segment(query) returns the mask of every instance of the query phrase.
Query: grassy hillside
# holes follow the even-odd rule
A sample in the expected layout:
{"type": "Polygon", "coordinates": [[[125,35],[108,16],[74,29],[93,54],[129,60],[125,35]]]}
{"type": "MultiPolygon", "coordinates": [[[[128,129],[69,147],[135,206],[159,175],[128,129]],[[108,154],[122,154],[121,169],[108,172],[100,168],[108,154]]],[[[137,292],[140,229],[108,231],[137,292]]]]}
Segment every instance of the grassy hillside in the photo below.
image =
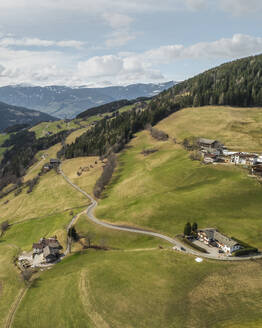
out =
{"type": "Polygon", "coordinates": [[[86,132],[89,128],[81,128],[73,132],[68,136],[66,140],[66,144],[73,144],[71,143],[75,142],[76,138],[80,137],[82,134],[86,132]]]}
{"type": "Polygon", "coordinates": [[[36,137],[39,138],[46,136],[47,133],[50,132],[53,134],[55,134],[62,131],[69,130],[79,129],[83,128],[87,128],[89,124],[93,123],[92,122],[101,120],[107,113],[103,115],[94,115],[83,120],[84,119],[75,119],[68,122],[64,120],[57,121],[53,122],[43,122],[36,125],[29,130],[36,133],[36,137]]]}
{"type": "Polygon", "coordinates": [[[149,251],[132,252],[114,251],[104,252],[90,251],[79,253],[67,259],[48,272],[44,272],[28,292],[21,304],[16,315],[13,327],[45,327],[48,318],[48,324],[57,327],[180,327],[257,327],[261,326],[262,311],[259,302],[262,290],[262,281],[256,278],[262,267],[259,263],[236,264],[217,263],[206,261],[200,264],[195,262],[192,257],[188,257],[167,251],[153,250],[149,251]]]}
{"type": "MultiPolygon", "coordinates": [[[[0,200],[1,215],[0,219],[0,223],[7,219],[10,222],[11,226],[0,240],[0,327],[5,327],[4,323],[11,307],[23,286],[19,272],[13,264],[13,257],[18,254],[23,250],[29,251],[32,247],[32,243],[37,241],[42,237],[48,237],[57,235],[65,250],[66,244],[66,228],[73,216],[82,211],[88,205],[88,200],[79,194],[66,183],[64,179],[52,171],[41,177],[39,184],[35,188],[32,193],[27,194],[27,187],[17,196],[12,193],[0,200]]],[[[40,162],[41,165],[33,167],[28,173],[24,180],[31,179],[37,175],[38,171],[43,164],[40,162]]],[[[47,150],[51,157],[61,146],[57,145],[47,150]]],[[[36,156],[41,159],[41,152],[36,156]]]]}
{"type": "Polygon", "coordinates": [[[19,106],[20,107],[16,106],[10,105],[6,103],[0,102],[0,111],[1,117],[0,126],[0,130],[3,131],[7,128],[18,124],[26,124],[31,125],[31,126],[40,122],[47,121],[53,121],[57,119],[43,112],[38,111],[19,106]]]}
{"type": "MultiPolygon", "coordinates": [[[[14,318],[13,327],[26,328],[41,328],[46,326],[67,327],[110,327],[114,328],[147,327],[187,328],[191,327],[216,328],[262,327],[262,312],[260,301],[262,294],[261,261],[227,263],[205,260],[201,263],[196,263],[193,256],[178,253],[172,250],[170,245],[161,240],[146,236],[109,230],[89,222],[83,213],[76,222],[76,229],[81,237],[92,236],[92,245],[105,245],[109,251],[84,250],[82,243],[73,243],[73,254],[51,269],[37,274],[33,283],[19,306],[14,318]]],[[[256,181],[249,178],[244,170],[235,167],[217,166],[204,166],[189,159],[189,155],[180,145],[173,142],[175,136],[179,141],[190,135],[201,135],[214,138],[218,132],[220,141],[227,141],[222,128],[236,119],[232,108],[221,108],[221,125],[212,120],[213,127],[207,127],[211,109],[197,109],[195,120],[202,115],[203,128],[199,129],[186,117],[190,117],[189,109],[177,113],[160,123],[157,127],[168,132],[172,138],[165,142],[155,141],[147,131],[139,133],[119,156],[119,167],[97,210],[97,216],[108,221],[147,227],[172,236],[182,231],[186,221],[197,221],[201,227],[215,226],[224,232],[262,248],[260,213],[262,188],[256,181]],[[143,149],[156,148],[157,152],[147,156],[141,154],[143,149]]],[[[74,214],[82,212],[87,206],[88,200],[66,183],[62,177],[51,171],[43,176],[31,194],[27,194],[25,189],[17,198],[12,193],[0,201],[1,215],[0,223],[6,219],[15,222],[0,241],[0,327],[4,327],[8,312],[23,285],[18,273],[11,260],[21,249],[29,251],[32,243],[42,237],[56,234],[65,248],[66,227],[74,214]]],[[[81,157],[64,161],[62,168],[72,181],[91,194],[94,184],[101,173],[103,164],[98,157],[81,157]],[[78,175],[80,168],[90,168],[78,175]]],[[[237,148],[241,132],[232,129],[230,139],[233,147],[237,148]]],[[[37,173],[42,164],[32,168],[24,179],[32,179],[37,173]]],[[[46,151],[52,157],[61,146],[59,144],[46,151]]],[[[250,116],[257,124],[255,128],[259,130],[260,120],[259,116],[250,116]]],[[[247,151],[252,143],[248,137],[244,142],[247,151]]],[[[241,114],[236,120],[244,121],[246,113],[241,114]]],[[[259,150],[259,137],[254,141],[259,150]]],[[[41,161],[41,151],[36,158],[41,161]]],[[[253,124],[248,133],[253,130],[253,124]]]]}
{"type": "Polygon", "coordinates": [[[69,160],[65,160],[62,165],[63,172],[70,178],[70,180],[82,188],[86,191],[91,194],[93,193],[93,187],[98,179],[102,173],[102,168],[104,164],[99,160],[99,157],[81,157],[69,160]],[[89,171],[82,171],[81,169],[87,168],[89,171]],[[80,176],[76,173],[81,172],[80,176]]]}
{"type": "Polygon", "coordinates": [[[175,137],[179,143],[185,138],[191,136],[212,138],[219,140],[231,149],[245,151],[253,151],[262,152],[262,108],[242,108],[218,106],[205,106],[207,107],[186,108],[161,121],[158,125],[159,128],[167,132],[171,137],[175,137]]]}
{"type": "Polygon", "coordinates": [[[5,134],[0,134],[0,161],[2,160],[2,156],[4,152],[6,149],[7,148],[2,147],[2,145],[5,141],[6,140],[9,138],[9,135],[5,134]]]}
{"type": "MultiPolygon", "coordinates": [[[[129,144],[126,150],[119,155],[119,166],[110,185],[107,189],[96,211],[97,216],[108,221],[145,227],[168,234],[171,236],[183,232],[183,227],[187,221],[193,222],[197,221],[200,227],[216,227],[227,234],[238,238],[262,248],[261,232],[261,203],[262,187],[257,181],[248,177],[247,171],[231,166],[207,166],[189,159],[189,154],[179,145],[174,143],[171,137],[168,142],[159,142],[153,139],[146,130],[138,134],[129,144]],[[145,157],[141,152],[151,148],[158,148],[157,152],[145,157]]],[[[190,111],[186,109],[184,115],[182,110],[161,122],[157,127],[167,131],[170,135],[182,137],[196,134],[209,137],[216,137],[216,120],[211,121],[209,129],[204,123],[202,129],[191,121],[186,126],[184,116],[190,111]],[[181,131],[185,128],[185,133],[181,131]],[[212,123],[214,128],[212,132],[212,123]]],[[[225,115],[220,117],[221,122],[225,116],[225,121],[220,126],[230,124],[228,117],[233,110],[224,108],[225,115]]],[[[239,132],[231,131],[231,145],[236,145],[239,141],[239,132]]],[[[226,140],[227,130],[225,130],[225,139],[222,140],[222,128],[218,128],[221,141],[226,140]]],[[[206,115],[204,110],[190,109],[197,112],[200,120],[202,111],[206,115]]],[[[248,138],[245,149],[251,144],[248,138]]]]}
{"type": "Polygon", "coordinates": [[[68,123],[63,120],[59,120],[61,121],[51,122],[43,122],[31,128],[29,131],[35,132],[37,138],[45,137],[48,132],[50,132],[53,134],[57,133],[64,130],[69,130],[77,128],[79,128],[79,125],[75,124],[75,122],[73,121],[68,122],[68,123]]]}
{"type": "Polygon", "coordinates": [[[13,192],[0,200],[1,212],[1,222],[4,220],[8,220],[11,222],[23,221],[29,219],[49,216],[56,213],[60,213],[67,210],[84,206],[88,203],[88,200],[84,198],[81,194],[78,195],[75,190],[70,187],[60,175],[57,175],[53,170],[42,177],[32,193],[28,194],[27,192],[27,188],[22,191],[23,192],[16,197],[13,192]]]}

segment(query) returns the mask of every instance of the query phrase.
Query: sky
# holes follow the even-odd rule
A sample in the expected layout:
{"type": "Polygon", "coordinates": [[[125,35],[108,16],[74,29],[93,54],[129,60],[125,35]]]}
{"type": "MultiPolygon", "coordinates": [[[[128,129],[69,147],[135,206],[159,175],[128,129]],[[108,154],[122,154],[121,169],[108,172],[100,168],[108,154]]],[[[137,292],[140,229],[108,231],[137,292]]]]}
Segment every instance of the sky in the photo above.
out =
{"type": "Polygon", "coordinates": [[[243,57],[262,53],[262,0],[113,0],[9,0],[0,2],[0,86],[18,84],[41,85],[96,86],[121,85],[170,81],[181,81],[222,63],[243,57]]]}

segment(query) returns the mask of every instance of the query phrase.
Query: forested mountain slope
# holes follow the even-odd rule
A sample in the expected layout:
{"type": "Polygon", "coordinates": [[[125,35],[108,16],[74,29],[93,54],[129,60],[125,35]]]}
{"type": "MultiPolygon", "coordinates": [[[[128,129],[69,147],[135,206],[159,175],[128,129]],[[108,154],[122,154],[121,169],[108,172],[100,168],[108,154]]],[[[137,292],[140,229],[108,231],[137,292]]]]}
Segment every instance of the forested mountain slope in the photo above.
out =
{"type": "Polygon", "coordinates": [[[253,57],[249,57],[225,64],[205,72],[195,77],[176,85],[153,98],[146,108],[140,109],[133,111],[121,113],[111,120],[103,120],[85,134],[78,138],[75,143],[69,146],[65,150],[65,154],[67,158],[87,155],[98,155],[105,154],[109,148],[120,149],[131,139],[134,133],[144,128],[147,123],[154,125],[165,117],[182,108],[189,106],[219,105],[258,106],[262,106],[262,55],[253,57]]]}
{"type": "Polygon", "coordinates": [[[174,85],[173,81],[160,84],[136,84],[125,86],[116,86],[101,88],[90,88],[84,87],[74,88],[63,86],[49,86],[45,87],[35,86],[20,86],[20,85],[0,87],[0,100],[7,103],[18,106],[23,106],[36,109],[59,118],[72,118],[83,111],[90,108],[118,100],[123,99],[131,100],[140,97],[151,97],[174,85]]]}
{"type": "Polygon", "coordinates": [[[241,59],[231,62],[222,65],[207,71],[188,80],[176,85],[165,93],[167,97],[180,96],[176,98],[181,104],[186,105],[200,106],[207,105],[216,105],[247,106],[262,106],[262,55],[258,55],[241,59]]]}
{"type": "Polygon", "coordinates": [[[0,118],[1,116],[0,125],[0,131],[2,131],[6,128],[13,125],[20,124],[26,124],[33,125],[42,121],[52,121],[56,120],[55,118],[47,114],[37,111],[29,109],[22,107],[13,106],[5,103],[0,102],[0,118]]]}

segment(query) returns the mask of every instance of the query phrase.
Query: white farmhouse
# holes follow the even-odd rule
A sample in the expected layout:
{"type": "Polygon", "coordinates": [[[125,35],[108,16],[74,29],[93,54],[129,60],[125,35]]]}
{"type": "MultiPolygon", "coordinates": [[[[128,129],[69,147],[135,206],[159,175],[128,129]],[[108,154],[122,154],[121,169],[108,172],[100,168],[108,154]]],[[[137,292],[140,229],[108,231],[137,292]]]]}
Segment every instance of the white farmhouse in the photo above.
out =
{"type": "Polygon", "coordinates": [[[236,241],[222,234],[215,229],[211,228],[209,229],[199,230],[198,233],[199,240],[209,245],[216,245],[223,250],[223,252],[227,254],[231,254],[235,251],[241,248],[241,245],[236,241]]]}
{"type": "Polygon", "coordinates": [[[257,154],[253,154],[240,152],[231,155],[231,163],[233,163],[237,165],[254,165],[256,164],[258,160],[258,156],[257,154]]]}

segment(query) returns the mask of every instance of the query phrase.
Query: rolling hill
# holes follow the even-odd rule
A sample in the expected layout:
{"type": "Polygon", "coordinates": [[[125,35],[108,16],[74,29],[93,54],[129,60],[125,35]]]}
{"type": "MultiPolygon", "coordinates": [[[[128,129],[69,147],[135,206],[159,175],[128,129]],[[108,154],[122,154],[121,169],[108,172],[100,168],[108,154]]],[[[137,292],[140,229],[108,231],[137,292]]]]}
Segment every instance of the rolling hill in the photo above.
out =
{"type": "Polygon", "coordinates": [[[0,124],[0,131],[2,131],[6,128],[17,124],[27,124],[31,125],[31,126],[43,121],[54,121],[57,119],[47,114],[34,110],[28,109],[23,107],[19,107],[11,105],[4,103],[0,103],[0,113],[1,117],[0,124]]]}
{"type": "MultiPolygon", "coordinates": [[[[262,187],[258,180],[250,177],[247,170],[233,165],[204,165],[192,159],[182,143],[184,138],[199,137],[218,139],[233,150],[261,152],[262,107],[237,107],[217,105],[209,106],[194,106],[194,87],[211,73],[207,72],[201,77],[196,77],[193,83],[187,81],[160,94],[142,108],[122,107],[117,114],[86,126],[80,124],[77,130],[71,131],[64,121],[61,127],[51,126],[54,136],[41,137],[46,128],[38,125],[34,139],[35,152],[29,155],[34,156],[33,165],[21,174],[20,192],[13,191],[0,198],[1,217],[0,221],[9,220],[10,226],[0,239],[0,327],[8,327],[7,323],[11,321],[13,327],[43,327],[50,325],[58,327],[117,328],[142,327],[182,327],[225,328],[262,327],[261,297],[262,293],[261,258],[243,262],[211,260],[204,258],[202,262],[195,262],[195,256],[173,250],[171,245],[150,236],[109,230],[90,221],[86,214],[88,200],[53,170],[41,175],[32,192],[28,193],[28,182],[38,176],[42,166],[59,153],[62,159],[62,169],[72,182],[93,196],[94,186],[107,161],[103,155],[115,149],[118,164],[112,178],[99,199],[96,215],[100,220],[125,226],[136,226],[172,237],[182,233],[185,222],[197,222],[200,228],[215,227],[225,234],[238,238],[261,249],[261,201],[262,187]],[[68,224],[77,213],[75,228],[79,236],[72,246],[72,253],[49,270],[36,270],[30,284],[22,284],[20,273],[13,263],[18,254],[31,249],[33,243],[43,237],[57,235],[65,249],[68,224]],[[152,137],[149,130],[144,128],[149,123],[170,136],[162,142],[152,137]],[[88,240],[93,247],[88,249],[88,240]]],[[[215,94],[216,88],[211,84],[199,93],[215,94]]],[[[28,152],[32,132],[24,133],[29,146],[22,152],[28,152]]],[[[11,169],[19,169],[15,160],[11,169]]],[[[231,80],[229,65],[227,81],[231,80]]],[[[223,67],[216,69],[224,75],[223,67]]],[[[246,69],[240,69],[238,78],[246,69]]],[[[253,86],[260,83],[258,78],[253,86]]],[[[2,135],[3,143],[7,137],[2,135]]],[[[15,138],[10,137],[9,144],[15,138]]]]}
{"type": "Polygon", "coordinates": [[[67,158],[86,155],[100,155],[106,153],[111,146],[117,149],[122,149],[124,144],[130,141],[134,134],[142,129],[148,124],[154,125],[162,119],[183,108],[191,106],[218,105],[230,105],[243,107],[250,106],[262,106],[261,90],[262,82],[262,55],[249,57],[228,63],[222,65],[176,85],[164,91],[152,99],[143,110],[139,109],[132,111],[119,113],[114,120],[107,121],[103,120],[98,123],[95,128],[89,131],[76,140],[76,142],[65,149],[65,153],[67,158]]]}
{"type": "MultiPolygon", "coordinates": [[[[262,322],[260,299],[262,291],[261,260],[230,263],[207,260],[197,264],[194,257],[173,251],[170,245],[151,237],[108,230],[89,221],[86,215],[82,214],[74,226],[82,239],[72,245],[72,254],[50,270],[39,271],[34,275],[32,284],[17,307],[13,319],[13,327],[45,327],[47,323],[59,327],[152,327],[207,327],[221,328],[228,327],[260,327],[262,322]],[[84,248],[86,237],[91,238],[92,245],[107,245],[107,251],[84,248]]],[[[197,220],[200,226],[215,225],[222,230],[261,247],[260,208],[261,185],[250,179],[243,170],[233,167],[204,166],[192,160],[180,144],[172,142],[175,137],[179,142],[185,137],[204,134],[213,139],[218,133],[220,139],[228,143],[229,132],[232,147],[239,148],[239,136],[252,135],[257,146],[261,137],[252,134],[253,128],[252,123],[242,132],[233,129],[237,118],[241,122],[248,116],[260,129],[262,125],[261,107],[254,113],[252,108],[213,107],[185,108],[161,121],[156,127],[167,132],[170,136],[169,141],[161,142],[153,139],[147,131],[141,131],[118,156],[119,165],[111,182],[99,203],[96,213],[101,220],[143,227],[172,236],[182,231],[186,220],[197,220]],[[141,152],[152,147],[159,151],[145,157],[141,152]],[[196,118],[203,122],[202,126],[193,123],[196,118]],[[193,114],[194,120],[189,120],[193,114]]],[[[0,327],[4,327],[14,303],[24,287],[12,260],[21,250],[30,250],[33,242],[44,236],[48,237],[56,234],[64,247],[66,242],[66,228],[73,215],[80,213],[88,206],[87,200],[65,182],[61,176],[51,171],[41,177],[33,192],[28,195],[26,185],[18,196],[13,192],[1,199],[1,221],[8,219],[12,225],[0,241],[0,264],[0,280],[2,291],[0,302],[0,327]]],[[[63,170],[73,182],[91,194],[96,180],[102,172],[103,162],[97,157],[88,156],[64,160],[62,166],[63,170]],[[88,166],[89,170],[79,175],[78,170],[88,166]]],[[[41,156],[45,152],[49,156],[43,163],[54,155],[63,146],[59,143],[44,151],[40,151],[36,156],[37,162],[23,179],[31,179],[38,174],[40,168],[35,165],[42,161],[41,156]]],[[[243,146],[249,151],[250,140],[243,138],[243,146]]]]}

